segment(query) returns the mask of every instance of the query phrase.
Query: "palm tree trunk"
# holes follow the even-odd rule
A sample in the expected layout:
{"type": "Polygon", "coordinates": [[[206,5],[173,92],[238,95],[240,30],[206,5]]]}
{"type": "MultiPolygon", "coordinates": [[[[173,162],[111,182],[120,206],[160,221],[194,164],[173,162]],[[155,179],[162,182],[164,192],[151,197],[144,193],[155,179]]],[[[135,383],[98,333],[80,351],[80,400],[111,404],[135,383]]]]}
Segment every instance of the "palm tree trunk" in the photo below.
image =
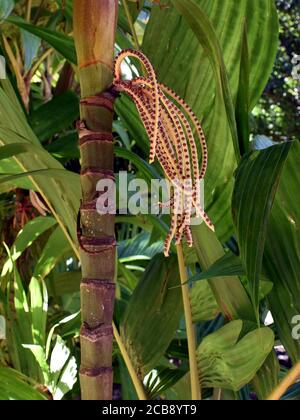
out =
{"type": "Polygon", "coordinates": [[[78,124],[82,167],[81,172],[82,200],[78,233],[81,252],[82,275],[81,292],[82,323],[81,336],[81,364],[80,375],[82,395],[82,400],[112,400],[113,373],[112,368],[112,354],[113,332],[112,325],[115,290],[114,282],[116,245],[114,233],[114,215],[99,215],[96,210],[97,194],[97,183],[103,179],[113,179],[113,153],[112,130],[114,96],[106,89],[112,84],[113,53],[118,7],[118,0],[74,0],[74,34],[78,59],[79,76],[81,88],[81,120],[78,124]]]}

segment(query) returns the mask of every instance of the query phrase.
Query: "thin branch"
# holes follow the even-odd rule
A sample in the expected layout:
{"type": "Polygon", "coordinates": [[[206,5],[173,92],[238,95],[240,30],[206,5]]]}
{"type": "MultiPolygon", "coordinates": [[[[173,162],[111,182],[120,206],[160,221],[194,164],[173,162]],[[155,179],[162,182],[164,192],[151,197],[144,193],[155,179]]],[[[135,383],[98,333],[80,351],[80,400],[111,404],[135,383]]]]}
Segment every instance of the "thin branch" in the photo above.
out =
{"type": "Polygon", "coordinates": [[[113,324],[114,336],[115,338],[127,368],[132,381],[138,396],[139,400],[147,400],[147,396],[145,392],[145,390],[142,383],[139,378],[136,372],[129,356],[123,343],[119,333],[115,324],[113,324]]]}
{"type": "Polygon", "coordinates": [[[289,372],[285,378],[283,380],[267,399],[268,401],[280,400],[283,395],[285,394],[289,387],[293,385],[299,378],[300,380],[300,360],[289,372]]]}
{"type": "Polygon", "coordinates": [[[189,361],[190,367],[191,389],[192,400],[201,400],[201,393],[200,380],[196,356],[196,340],[194,327],[192,317],[189,294],[188,278],[184,260],[184,257],[181,244],[177,244],[177,251],[178,261],[180,272],[181,284],[185,318],[187,337],[188,343],[189,361]]]}
{"type": "Polygon", "coordinates": [[[26,17],[27,22],[30,22],[31,17],[32,1],[33,0],[28,0],[27,4],[27,8],[26,17]]]}
{"type": "Polygon", "coordinates": [[[53,48],[49,48],[38,60],[34,65],[30,71],[28,72],[31,79],[33,77],[40,66],[47,57],[50,56],[53,51],[54,51],[53,48]]]}
{"type": "Polygon", "coordinates": [[[122,0],[123,5],[127,20],[131,30],[133,36],[134,44],[135,47],[138,51],[140,48],[139,43],[137,35],[132,18],[130,11],[128,7],[127,0],[122,0]]]}

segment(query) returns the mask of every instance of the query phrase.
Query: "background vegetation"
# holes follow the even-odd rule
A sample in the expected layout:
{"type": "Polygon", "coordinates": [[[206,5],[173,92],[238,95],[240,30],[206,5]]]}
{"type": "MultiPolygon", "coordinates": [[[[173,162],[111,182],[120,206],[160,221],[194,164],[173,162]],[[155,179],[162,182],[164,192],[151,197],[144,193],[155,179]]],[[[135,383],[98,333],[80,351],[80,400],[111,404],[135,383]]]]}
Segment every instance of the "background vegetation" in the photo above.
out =
{"type": "MultiPolygon", "coordinates": [[[[216,227],[216,236],[202,225],[193,230],[195,245],[192,249],[184,248],[191,288],[190,295],[198,343],[198,363],[205,398],[221,398],[246,400],[266,398],[300,357],[300,341],[293,338],[294,319],[300,312],[299,175],[299,82],[292,77],[292,56],[299,53],[300,9],[299,0],[215,0],[147,1],[119,2],[119,17],[116,38],[116,52],[126,48],[141,48],[151,60],[161,81],[173,88],[190,104],[203,124],[207,137],[210,157],[205,189],[206,208],[216,227]]],[[[78,399],[80,395],[78,372],[80,361],[80,264],[77,251],[76,218],[80,203],[79,171],[80,167],[76,122],[79,117],[79,86],[73,37],[72,0],[0,0],[1,53],[7,60],[7,79],[0,81],[0,202],[1,262],[0,313],[6,320],[6,340],[0,340],[0,399],[78,399]]],[[[165,216],[118,215],[116,229],[118,245],[117,292],[114,319],[136,371],[144,382],[148,398],[190,399],[187,344],[175,251],[169,259],[162,257],[163,243],[170,220],[165,216]]],[[[160,166],[147,164],[149,143],[134,106],[125,96],[117,100],[114,123],[115,169],[128,171],[130,180],[136,177],[145,179],[147,183],[162,176],[160,166]]],[[[118,346],[114,342],[114,398],[137,399],[137,395],[118,346]]],[[[296,384],[284,395],[285,399],[300,399],[300,385],[296,384]]],[[[128,62],[127,72],[136,71],[135,62],[128,62]]]]}

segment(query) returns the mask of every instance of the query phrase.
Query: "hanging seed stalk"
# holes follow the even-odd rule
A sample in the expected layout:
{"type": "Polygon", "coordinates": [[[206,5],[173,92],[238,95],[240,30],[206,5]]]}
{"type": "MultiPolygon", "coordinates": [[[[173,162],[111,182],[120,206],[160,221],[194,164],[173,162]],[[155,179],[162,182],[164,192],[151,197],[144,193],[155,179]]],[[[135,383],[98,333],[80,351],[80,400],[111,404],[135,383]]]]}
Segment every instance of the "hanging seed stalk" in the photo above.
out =
{"type": "Polygon", "coordinates": [[[171,223],[169,233],[165,241],[164,252],[168,257],[172,242],[175,238],[180,272],[189,351],[192,399],[197,400],[201,398],[200,381],[196,358],[196,341],[194,327],[192,322],[191,309],[189,298],[189,289],[187,283],[187,275],[181,243],[185,235],[189,247],[193,245],[193,240],[191,232],[191,216],[195,210],[197,217],[201,217],[210,229],[215,230],[212,223],[200,204],[200,183],[204,178],[207,168],[208,156],[205,138],[201,125],[190,107],[172,90],[158,82],[154,69],[149,60],[140,51],[126,50],[121,52],[115,60],[114,79],[114,89],[118,92],[124,92],[134,101],[149,138],[150,142],[150,155],[149,160],[151,164],[157,158],[167,178],[173,187],[169,205],[171,209],[171,223]],[[146,74],[142,77],[137,77],[130,80],[123,80],[121,70],[121,63],[129,57],[133,57],[139,60],[146,74]],[[199,158],[197,144],[194,134],[194,130],[201,146],[202,160],[202,166],[199,170],[199,158]]]}

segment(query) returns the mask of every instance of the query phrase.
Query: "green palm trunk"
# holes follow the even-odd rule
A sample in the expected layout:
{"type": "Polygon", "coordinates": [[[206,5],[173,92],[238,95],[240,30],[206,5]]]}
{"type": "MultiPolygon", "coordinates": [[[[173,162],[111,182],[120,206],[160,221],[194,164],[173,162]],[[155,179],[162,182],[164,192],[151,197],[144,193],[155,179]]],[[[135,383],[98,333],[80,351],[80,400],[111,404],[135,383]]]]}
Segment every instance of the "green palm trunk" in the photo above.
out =
{"type": "Polygon", "coordinates": [[[82,201],[78,231],[81,254],[82,272],[81,295],[82,320],[81,339],[81,368],[80,372],[82,399],[103,400],[110,400],[112,396],[113,375],[112,368],[112,352],[113,334],[112,323],[115,292],[114,280],[116,243],[114,233],[114,215],[99,215],[96,209],[97,197],[97,185],[100,180],[108,178],[113,180],[113,152],[112,129],[114,97],[106,90],[112,81],[114,43],[118,6],[118,0],[74,0],[74,32],[78,61],[79,76],[81,88],[81,120],[78,125],[80,141],[82,201]]]}

